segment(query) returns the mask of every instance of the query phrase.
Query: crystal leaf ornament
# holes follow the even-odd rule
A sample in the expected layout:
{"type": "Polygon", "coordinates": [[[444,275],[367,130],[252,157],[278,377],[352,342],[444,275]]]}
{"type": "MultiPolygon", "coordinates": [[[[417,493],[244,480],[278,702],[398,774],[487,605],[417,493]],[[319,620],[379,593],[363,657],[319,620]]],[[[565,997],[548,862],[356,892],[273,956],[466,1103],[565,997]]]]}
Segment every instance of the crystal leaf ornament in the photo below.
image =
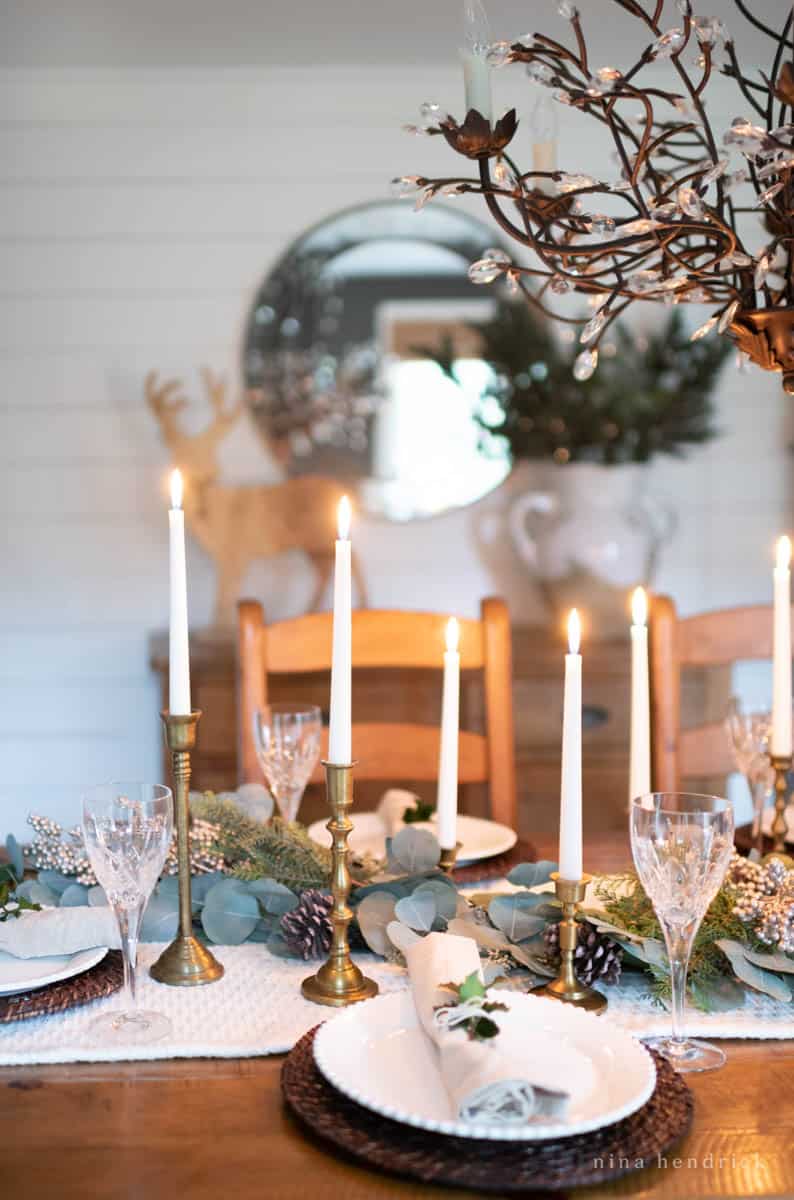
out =
{"type": "Polygon", "coordinates": [[[665,59],[671,57],[683,48],[685,41],[685,36],[683,30],[679,28],[672,28],[661,35],[653,44],[651,48],[651,52],[657,59],[665,59]]]}
{"type": "Polygon", "coordinates": [[[593,349],[584,351],[578,355],[574,363],[573,372],[574,378],[579,382],[584,382],[592,377],[597,367],[598,361],[598,349],[593,349]]]}

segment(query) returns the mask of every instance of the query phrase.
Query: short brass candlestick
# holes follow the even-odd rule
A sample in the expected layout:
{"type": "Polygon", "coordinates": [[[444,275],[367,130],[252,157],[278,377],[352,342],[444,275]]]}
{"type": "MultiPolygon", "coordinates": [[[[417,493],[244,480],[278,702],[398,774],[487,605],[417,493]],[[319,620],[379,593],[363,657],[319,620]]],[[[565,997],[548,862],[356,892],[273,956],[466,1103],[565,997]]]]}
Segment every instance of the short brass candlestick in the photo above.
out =
{"type": "Polygon", "coordinates": [[[201,714],[198,710],[186,715],[173,715],[168,712],[161,713],[165,728],[166,743],[171,753],[174,790],[174,810],[177,834],[178,877],[179,889],[179,932],[176,938],[162,953],[150,969],[150,975],[160,983],[177,986],[194,986],[212,982],[221,978],[225,971],[211,953],[193,934],[191,892],[189,822],[189,785],[191,773],[190,754],[195,745],[197,724],[201,714]]]}
{"type": "Polygon", "coordinates": [[[441,848],[439,863],[439,868],[446,874],[451,875],[455,867],[458,854],[462,844],[458,841],[455,846],[451,848],[441,848]]]}
{"type": "Polygon", "coordinates": [[[577,943],[578,927],[576,912],[584,898],[591,876],[585,874],[579,880],[571,881],[561,879],[558,872],[554,872],[551,877],[554,881],[556,895],[562,904],[563,917],[559,925],[560,969],[557,978],[535,989],[536,993],[598,1013],[607,1007],[607,999],[598,991],[582,983],[576,978],[574,970],[574,956],[577,943]]]}
{"type": "Polygon", "coordinates": [[[326,774],[326,788],[331,817],[327,827],[332,836],[332,891],[334,904],[331,915],[333,926],[332,941],[328,959],[315,975],[306,978],[302,984],[302,994],[310,1001],[324,1005],[342,1007],[373,997],[378,994],[378,984],[363,975],[351,959],[348,938],[348,927],[353,915],[348,903],[351,881],[347,861],[349,852],[347,841],[353,826],[348,814],[352,804],[352,780],[353,764],[345,765],[324,762],[326,774]]]}
{"type": "Polygon", "coordinates": [[[775,813],[771,830],[773,841],[773,848],[771,854],[765,856],[765,861],[772,857],[783,860],[787,866],[794,866],[794,860],[786,853],[785,846],[788,829],[786,815],[786,807],[788,795],[788,775],[792,767],[792,755],[783,756],[771,754],[771,762],[775,776],[774,788],[775,792],[775,813]]]}

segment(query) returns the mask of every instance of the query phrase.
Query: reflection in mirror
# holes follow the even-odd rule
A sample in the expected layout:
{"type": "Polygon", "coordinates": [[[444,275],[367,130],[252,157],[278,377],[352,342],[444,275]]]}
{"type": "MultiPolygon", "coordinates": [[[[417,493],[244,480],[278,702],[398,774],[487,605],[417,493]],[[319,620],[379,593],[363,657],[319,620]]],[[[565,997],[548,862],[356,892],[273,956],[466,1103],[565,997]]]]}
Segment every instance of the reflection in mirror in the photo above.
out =
{"type": "Polygon", "coordinates": [[[462,212],[440,207],[415,213],[398,202],[382,202],[342,212],[321,223],[293,244],[262,284],[251,311],[245,341],[245,374],[249,405],[266,444],[291,475],[318,474],[343,480],[356,491],[359,505],[371,514],[398,521],[432,516],[475,501],[503,482],[510,469],[507,446],[485,429],[494,400],[486,395],[490,368],[481,360],[477,334],[470,325],[491,318],[495,307],[468,278],[468,266],[495,243],[493,231],[462,212]],[[451,376],[429,354],[445,359],[455,367],[451,376]]]}

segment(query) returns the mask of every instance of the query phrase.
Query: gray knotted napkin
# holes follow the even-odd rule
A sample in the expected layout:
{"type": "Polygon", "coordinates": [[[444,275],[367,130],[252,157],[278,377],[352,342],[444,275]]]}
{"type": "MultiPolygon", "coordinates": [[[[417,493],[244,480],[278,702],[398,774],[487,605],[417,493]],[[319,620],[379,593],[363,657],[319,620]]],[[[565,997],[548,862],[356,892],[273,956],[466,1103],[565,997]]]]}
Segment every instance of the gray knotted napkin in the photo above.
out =
{"type": "Polygon", "coordinates": [[[24,912],[17,918],[0,923],[0,950],[21,959],[66,955],[97,947],[119,948],[118,924],[110,907],[94,907],[88,905],[24,912]]]}

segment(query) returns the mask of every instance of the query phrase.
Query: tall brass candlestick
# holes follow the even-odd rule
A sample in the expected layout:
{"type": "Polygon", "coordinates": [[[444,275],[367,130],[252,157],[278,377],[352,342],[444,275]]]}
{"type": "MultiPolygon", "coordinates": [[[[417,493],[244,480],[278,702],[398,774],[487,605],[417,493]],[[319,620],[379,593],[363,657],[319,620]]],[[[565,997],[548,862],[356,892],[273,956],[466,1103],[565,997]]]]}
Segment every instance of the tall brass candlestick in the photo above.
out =
{"type": "Polygon", "coordinates": [[[191,892],[189,822],[189,785],[191,773],[190,754],[195,745],[197,725],[201,712],[197,710],[189,714],[178,715],[162,712],[167,746],[171,753],[177,842],[180,923],[177,937],[163,952],[150,969],[151,976],[159,982],[176,986],[194,986],[216,981],[224,975],[224,968],[193,934],[191,892]]]}
{"type": "Polygon", "coordinates": [[[786,816],[786,806],[788,794],[788,775],[792,767],[792,755],[780,756],[772,754],[771,761],[775,776],[775,813],[771,830],[773,841],[772,856],[783,859],[787,864],[794,865],[794,862],[785,851],[785,845],[788,828],[786,816]]]}
{"type": "Polygon", "coordinates": [[[557,978],[534,990],[539,994],[598,1013],[607,1007],[607,999],[598,991],[580,982],[574,974],[574,956],[577,943],[578,929],[576,910],[583,900],[591,877],[585,874],[577,881],[562,880],[556,871],[552,875],[556,894],[562,905],[563,917],[559,925],[560,969],[557,978]]]}
{"type": "Polygon", "coordinates": [[[306,978],[302,984],[302,993],[308,1000],[325,1005],[343,1007],[377,995],[379,985],[364,975],[351,960],[348,938],[348,927],[353,915],[348,903],[351,881],[347,860],[349,852],[347,842],[353,825],[348,816],[352,803],[352,778],[353,764],[344,765],[325,762],[327,797],[332,816],[327,826],[332,836],[332,891],[334,903],[332,912],[333,934],[328,959],[315,975],[306,978]]]}

